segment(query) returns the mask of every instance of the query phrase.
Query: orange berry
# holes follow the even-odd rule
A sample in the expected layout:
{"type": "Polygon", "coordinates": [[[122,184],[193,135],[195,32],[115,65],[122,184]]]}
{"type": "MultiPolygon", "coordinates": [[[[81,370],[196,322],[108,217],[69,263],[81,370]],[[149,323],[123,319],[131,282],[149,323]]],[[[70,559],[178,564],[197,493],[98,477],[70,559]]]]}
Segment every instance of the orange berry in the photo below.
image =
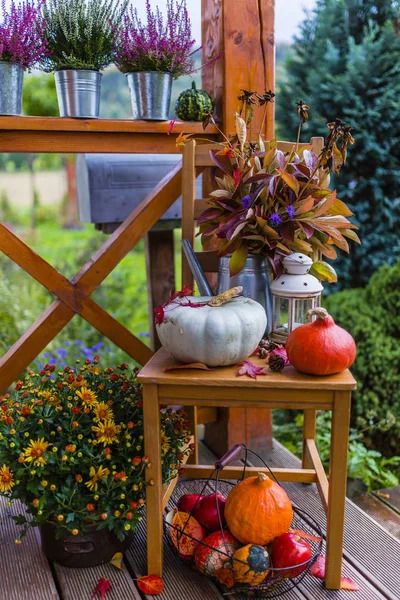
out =
{"type": "Polygon", "coordinates": [[[37,507],[38,505],[39,507],[39,499],[34,499],[32,502],[33,506],[37,507]]]}
{"type": "Polygon", "coordinates": [[[108,514],[106,513],[102,513],[101,515],[101,519],[104,520],[106,520],[108,518],[108,514]]]}
{"type": "Polygon", "coordinates": [[[114,515],[116,518],[120,517],[121,514],[120,511],[116,510],[115,512],[114,510],[114,515]]]}
{"type": "Polygon", "coordinates": [[[138,505],[138,503],[136,502],[131,502],[130,504],[130,508],[133,509],[137,509],[138,505]]]}
{"type": "Polygon", "coordinates": [[[92,504],[87,504],[87,507],[86,507],[88,511],[93,511],[95,508],[96,507],[92,504]]]}
{"type": "Polygon", "coordinates": [[[77,482],[81,482],[83,478],[81,474],[77,474],[76,476],[75,474],[75,479],[77,482]]]}
{"type": "Polygon", "coordinates": [[[140,458],[142,457],[136,456],[132,459],[132,464],[134,465],[138,465],[140,464],[142,459],[140,458]]]}
{"type": "Polygon", "coordinates": [[[75,528],[76,529],[74,529],[71,531],[72,535],[77,536],[79,534],[79,530],[75,528]]]}
{"type": "Polygon", "coordinates": [[[73,421],[71,425],[73,429],[74,428],[77,428],[79,425],[79,423],[75,421],[73,421]]]}
{"type": "Polygon", "coordinates": [[[64,516],[61,514],[57,516],[57,520],[60,522],[62,522],[64,520],[64,516]]]}
{"type": "Polygon", "coordinates": [[[128,512],[127,514],[126,512],[125,518],[129,520],[131,520],[133,518],[133,514],[132,512],[128,512]]]}

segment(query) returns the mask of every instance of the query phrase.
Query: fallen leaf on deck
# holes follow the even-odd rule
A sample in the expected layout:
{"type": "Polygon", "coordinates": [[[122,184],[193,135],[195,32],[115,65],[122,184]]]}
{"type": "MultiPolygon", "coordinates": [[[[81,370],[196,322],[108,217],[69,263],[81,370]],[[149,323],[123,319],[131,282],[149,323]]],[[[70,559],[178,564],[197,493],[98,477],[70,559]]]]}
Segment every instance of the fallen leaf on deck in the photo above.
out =
{"type": "Polygon", "coordinates": [[[386,493],[384,493],[378,490],[377,493],[378,496],[386,499],[390,499],[390,494],[386,493]]]}
{"type": "Polygon", "coordinates": [[[265,367],[260,367],[255,365],[249,361],[245,361],[240,364],[238,369],[237,376],[246,375],[256,380],[258,375],[266,375],[269,373],[265,367]]]}
{"type": "Polygon", "coordinates": [[[108,578],[102,577],[99,581],[96,586],[93,594],[90,599],[90,600],[94,600],[97,595],[99,595],[101,599],[102,600],[104,600],[106,595],[107,591],[111,591],[110,581],[108,578]]]}
{"type": "Polygon", "coordinates": [[[301,530],[290,529],[290,532],[296,534],[302,538],[305,539],[317,542],[321,541],[322,539],[321,537],[312,535],[301,530]]]}
{"type": "Polygon", "coordinates": [[[151,595],[155,595],[159,594],[163,591],[164,587],[164,583],[162,579],[155,575],[148,575],[137,579],[137,584],[139,588],[143,593],[151,595]]]}
{"type": "Polygon", "coordinates": [[[110,564],[117,568],[121,570],[123,570],[123,554],[120,552],[118,552],[114,554],[110,561],[110,564]]]}
{"type": "MultiPolygon", "coordinates": [[[[312,566],[310,570],[310,574],[315,577],[322,579],[325,579],[325,569],[326,559],[325,555],[320,555],[312,566]]],[[[341,577],[341,589],[347,591],[359,591],[359,586],[349,578],[345,578],[341,577]]]]}
{"type": "Polygon", "coordinates": [[[187,363],[164,368],[163,371],[165,372],[177,369],[192,369],[209,370],[209,371],[213,370],[203,363],[199,362],[195,362],[197,363],[187,363]]]}

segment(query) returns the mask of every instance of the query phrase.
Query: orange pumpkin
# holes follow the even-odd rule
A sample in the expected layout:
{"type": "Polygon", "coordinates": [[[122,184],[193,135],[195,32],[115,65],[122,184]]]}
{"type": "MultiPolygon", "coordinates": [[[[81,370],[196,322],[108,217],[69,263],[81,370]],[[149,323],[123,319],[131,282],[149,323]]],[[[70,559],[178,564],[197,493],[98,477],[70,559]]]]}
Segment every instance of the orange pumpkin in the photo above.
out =
{"type": "Polygon", "coordinates": [[[230,490],[225,507],[225,518],[230,531],[239,541],[245,544],[255,544],[264,546],[271,542],[278,536],[286,532],[292,523],[293,511],[291,503],[284,489],[278,484],[260,471],[257,476],[246,478],[230,490]]]}
{"type": "Polygon", "coordinates": [[[317,315],[317,319],[313,322],[301,325],[292,331],[286,342],[286,349],[289,360],[295,368],[302,372],[317,375],[329,375],[338,373],[350,367],[356,358],[356,345],[354,339],[347,331],[335,324],[333,319],[324,308],[316,308],[308,311],[307,316],[317,315]]]}

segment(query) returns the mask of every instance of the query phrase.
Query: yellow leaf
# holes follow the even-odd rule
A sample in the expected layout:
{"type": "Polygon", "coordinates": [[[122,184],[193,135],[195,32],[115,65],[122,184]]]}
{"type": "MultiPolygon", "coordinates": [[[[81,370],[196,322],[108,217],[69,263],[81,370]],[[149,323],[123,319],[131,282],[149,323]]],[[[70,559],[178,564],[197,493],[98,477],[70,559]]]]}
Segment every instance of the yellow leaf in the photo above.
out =
{"type": "Polygon", "coordinates": [[[330,208],[334,205],[336,198],[336,190],[329,195],[317,204],[313,213],[313,217],[318,217],[329,211],[330,208]]]}
{"type": "Polygon", "coordinates": [[[352,240],[358,243],[359,244],[361,244],[361,241],[357,234],[352,230],[350,229],[342,229],[341,232],[343,236],[347,237],[352,240]]]}
{"type": "Polygon", "coordinates": [[[184,134],[182,131],[177,138],[176,141],[176,145],[177,147],[186,145],[185,144],[185,142],[189,140],[193,134],[184,134]]]}
{"type": "Polygon", "coordinates": [[[352,212],[349,208],[344,202],[337,198],[336,198],[335,202],[331,208],[330,207],[329,214],[331,215],[352,216],[353,214],[352,212]]]}
{"type": "MultiPolygon", "coordinates": [[[[309,212],[314,206],[314,199],[310,196],[300,201],[296,210],[295,211],[295,216],[309,212]]],[[[296,203],[295,206],[296,208],[296,203]]]]}
{"type": "Polygon", "coordinates": [[[242,149],[246,141],[247,130],[246,123],[239,115],[237,112],[235,115],[235,123],[236,133],[240,144],[242,149]]]}
{"type": "Polygon", "coordinates": [[[118,552],[114,554],[109,563],[120,570],[123,570],[123,554],[120,552],[118,552]]]}
{"type": "Polygon", "coordinates": [[[337,281],[337,275],[335,269],[329,264],[324,261],[317,261],[313,263],[313,264],[310,270],[310,274],[315,276],[321,281],[326,281],[330,283],[333,283],[337,281]]]}
{"type": "Polygon", "coordinates": [[[279,170],[278,172],[286,184],[295,192],[296,196],[298,195],[299,191],[299,183],[295,176],[287,172],[288,171],[279,170]]]}

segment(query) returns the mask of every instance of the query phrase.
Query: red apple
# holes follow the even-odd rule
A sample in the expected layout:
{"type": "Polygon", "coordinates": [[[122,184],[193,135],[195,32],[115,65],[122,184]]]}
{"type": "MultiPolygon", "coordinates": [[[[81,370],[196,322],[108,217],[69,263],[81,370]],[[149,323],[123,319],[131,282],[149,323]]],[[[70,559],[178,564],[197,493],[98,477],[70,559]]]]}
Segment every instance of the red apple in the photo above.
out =
{"type": "MultiPolygon", "coordinates": [[[[284,533],[276,538],[272,546],[272,563],[274,568],[294,567],[312,559],[312,551],[308,542],[295,533],[284,533]]],[[[279,575],[286,578],[293,578],[299,575],[309,566],[306,564],[297,568],[288,569],[283,571],[279,571],[279,575]]]]}
{"type": "Polygon", "coordinates": [[[195,505],[202,500],[204,496],[197,494],[185,494],[179,499],[177,507],[179,511],[191,513],[195,505]]]}
{"type": "Polygon", "coordinates": [[[196,506],[194,510],[194,516],[202,525],[212,532],[220,529],[220,525],[217,508],[217,502],[218,504],[222,527],[226,524],[224,514],[226,499],[221,493],[213,493],[204,497],[196,506]]]}

